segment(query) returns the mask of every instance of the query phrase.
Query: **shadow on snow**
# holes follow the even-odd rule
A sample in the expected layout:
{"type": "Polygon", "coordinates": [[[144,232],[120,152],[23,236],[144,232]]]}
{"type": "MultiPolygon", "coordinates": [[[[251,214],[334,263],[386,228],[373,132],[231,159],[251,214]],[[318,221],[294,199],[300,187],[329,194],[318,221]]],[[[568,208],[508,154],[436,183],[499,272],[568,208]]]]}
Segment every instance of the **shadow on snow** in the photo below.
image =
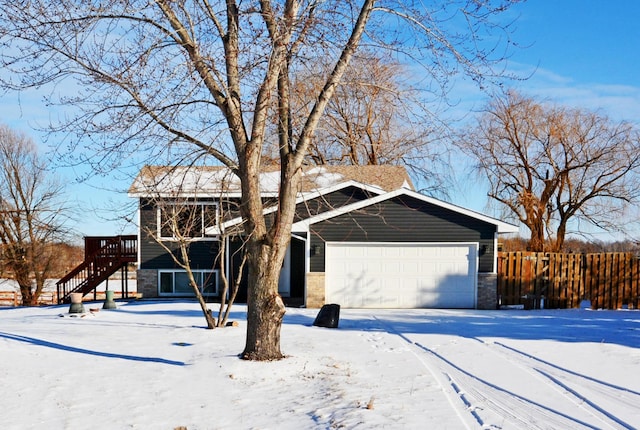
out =
{"type": "Polygon", "coordinates": [[[504,338],[518,340],[551,340],[570,343],[600,343],[615,344],[640,349],[640,311],[549,310],[517,311],[510,310],[490,311],[425,309],[389,310],[374,310],[342,310],[340,324],[340,329],[364,331],[392,331],[400,333],[417,334],[453,335],[468,338],[504,338]]]}
{"type": "Polygon", "coordinates": [[[145,357],[96,351],[87,349],[74,347],[31,337],[2,332],[0,332],[0,338],[2,338],[31,344],[65,351],[91,355],[108,358],[115,358],[119,359],[143,362],[150,362],[178,366],[185,366],[184,362],[165,359],[157,357],[145,357]]]}

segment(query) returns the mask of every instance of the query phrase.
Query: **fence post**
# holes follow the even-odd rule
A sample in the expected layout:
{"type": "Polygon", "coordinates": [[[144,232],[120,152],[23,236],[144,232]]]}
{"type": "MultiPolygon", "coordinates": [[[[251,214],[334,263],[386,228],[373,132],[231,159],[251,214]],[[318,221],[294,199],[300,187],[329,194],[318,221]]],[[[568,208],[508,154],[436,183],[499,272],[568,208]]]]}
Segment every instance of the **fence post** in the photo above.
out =
{"type": "Polygon", "coordinates": [[[498,256],[498,292],[501,305],[525,305],[534,307],[544,294],[547,307],[566,308],[578,307],[583,299],[589,299],[593,308],[618,309],[626,304],[634,309],[640,307],[640,259],[636,255],[628,253],[552,254],[517,252],[500,252],[498,256]]]}

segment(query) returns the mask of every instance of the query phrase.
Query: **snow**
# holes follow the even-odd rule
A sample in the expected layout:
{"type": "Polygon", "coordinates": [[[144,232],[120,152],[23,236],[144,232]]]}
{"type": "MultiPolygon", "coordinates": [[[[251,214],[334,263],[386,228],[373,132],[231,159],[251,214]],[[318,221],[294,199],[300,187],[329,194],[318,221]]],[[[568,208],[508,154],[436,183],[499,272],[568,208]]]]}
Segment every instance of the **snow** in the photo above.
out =
{"type": "Polygon", "coordinates": [[[304,175],[308,176],[313,178],[313,182],[321,189],[330,187],[344,181],[345,179],[341,174],[329,172],[326,168],[320,167],[314,167],[307,171],[304,175]]]}
{"type": "Polygon", "coordinates": [[[164,167],[152,167],[142,170],[134,180],[129,191],[131,196],[151,196],[178,197],[186,193],[191,196],[200,195],[219,195],[222,189],[226,192],[240,192],[240,179],[227,168],[205,167],[200,168],[191,166],[166,166],[164,167]]]}
{"type": "MultiPolygon", "coordinates": [[[[139,175],[134,181],[131,187],[134,196],[138,193],[154,195],[158,192],[166,196],[177,196],[185,194],[212,195],[218,196],[222,190],[228,193],[239,192],[241,187],[240,178],[225,168],[202,169],[185,166],[173,166],[170,170],[162,169],[152,176],[152,172],[145,172],[145,175],[139,175]]],[[[302,173],[319,189],[329,187],[345,181],[346,179],[343,175],[330,171],[323,167],[314,167],[302,173]]],[[[268,193],[277,193],[281,177],[280,169],[262,172],[259,177],[261,191],[268,193]]]]}
{"type": "Polygon", "coordinates": [[[2,429],[173,429],[180,426],[194,429],[420,429],[627,429],[640,427],[640,312],[635,310],[605,311],[586,310],[502,311],[448,310],[341,310],[339,328],[313,327],[317,309],[288,309],[282,329],[282,349],[288,358],[274,362],[248,362],[237,358],[245,345],[246,307],[235,305],[230,318],[240,326],[206,331],[197,303],[189,301],[141,301],[119,302],[116,310],[88,311],[101,307],[101,303],[84,303],[87,314],[68,314],[68,305],[37,308],[0,308],[0,388],[2,429]]]}

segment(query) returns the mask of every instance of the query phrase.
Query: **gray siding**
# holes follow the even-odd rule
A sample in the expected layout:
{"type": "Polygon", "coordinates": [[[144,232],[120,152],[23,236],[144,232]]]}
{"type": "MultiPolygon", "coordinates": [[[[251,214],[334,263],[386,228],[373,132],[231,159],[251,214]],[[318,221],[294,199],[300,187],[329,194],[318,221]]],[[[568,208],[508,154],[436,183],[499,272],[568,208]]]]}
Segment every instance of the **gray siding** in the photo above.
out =
{"type": "Polygon", "coordinates": [[[320,245],[322,251],[310,258],[310,271],[315,272],[325,272],[325,260],[324,243],[333,241],[342,242],[478,242],[481,249],[485,244],[490,250],[479,257],[479,272],[493,272],[493,247],[495,226],[468,216],[406,196],[400,196],[393,199],[318,223],[311,226],[311,246],[320,245]]]}
{"type": "Polygon", "coordinates": [[[301,203],[297,205],[294,222],[296,222],[327,211],[364,200],[373,196],[372,194],[358,187],[347,187],[301,203]]]}
{"type": "MultiPolygon", "coordinates": [[[[373,196],[373,195],[358,187],[347,187],[331,193],[326,194],[316,198],[304,201],[298,204],[294,216],[294,223],[327,211],[364,200],[373,196]]],[[[267,226],[272,225],[275,215],[273,212],[266,216],[267,226]]]]}
{"type": "MultiPolygon", "coordinates": [[[[140,224],[141,228],[140,232],[141,238],[139,246],[141,259],[140,264],[140,269],[171,269],[178,268],[171,256],[161,245],[159,245],[154,237],[148,233],[148,229],[155,233],[157,224],[157,219],[156,204],[147,200],[141,198],[140,205],[140,224]]],[[[203,241],[195,242],[190,245],[190,259],[192,269],[212,269],[216,265],[215,261],[220,245],[218,241],[203,241]]],[[[172,249],[176,248],[174,244],[165,241],[172,249]]]]}

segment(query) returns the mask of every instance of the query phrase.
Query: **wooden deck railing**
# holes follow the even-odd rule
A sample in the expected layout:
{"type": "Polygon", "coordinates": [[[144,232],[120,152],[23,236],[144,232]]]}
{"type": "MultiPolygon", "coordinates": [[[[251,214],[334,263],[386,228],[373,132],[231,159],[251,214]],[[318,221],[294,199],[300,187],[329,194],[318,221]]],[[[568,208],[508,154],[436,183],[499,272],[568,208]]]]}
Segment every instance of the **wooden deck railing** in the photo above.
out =
{"type": "Polygon", "coordinates": [[[85,237],[85,260],[56,283],[58,303],[67,302],[70,294],[78,292],[84,295],[92,291],[102,282],[115,272],[128,264],[137,261],[137,236],[133,235],[125,236],[103,237],[85,237]]]}

